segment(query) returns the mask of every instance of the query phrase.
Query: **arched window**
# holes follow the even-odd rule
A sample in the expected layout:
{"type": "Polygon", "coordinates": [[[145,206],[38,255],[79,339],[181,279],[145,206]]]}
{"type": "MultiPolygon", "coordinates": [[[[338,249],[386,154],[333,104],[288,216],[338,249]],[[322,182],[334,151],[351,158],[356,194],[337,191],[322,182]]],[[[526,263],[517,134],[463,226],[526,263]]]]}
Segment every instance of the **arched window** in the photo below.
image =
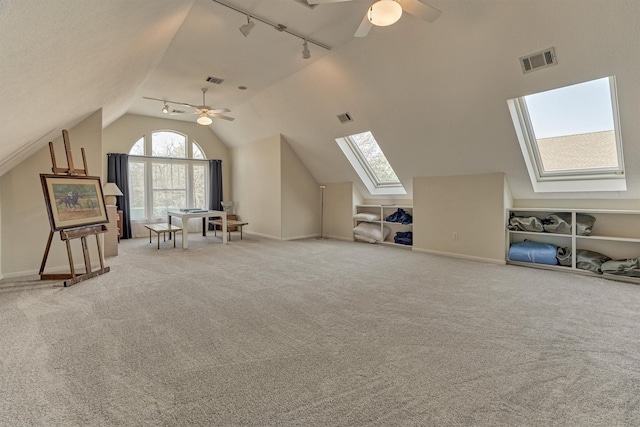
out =
{"type": "Polygon", "coordinates": [[[153,220],[166,217],[167,211],[185,208],[208,209],[207,190],[209,181],[208,174],[208,164],[203,151],[194,140],[189,142],[188,136],[171,130],[152,131],[150,141],[143,137],[135,143],[129,153],[131,220],[153,220]]]}

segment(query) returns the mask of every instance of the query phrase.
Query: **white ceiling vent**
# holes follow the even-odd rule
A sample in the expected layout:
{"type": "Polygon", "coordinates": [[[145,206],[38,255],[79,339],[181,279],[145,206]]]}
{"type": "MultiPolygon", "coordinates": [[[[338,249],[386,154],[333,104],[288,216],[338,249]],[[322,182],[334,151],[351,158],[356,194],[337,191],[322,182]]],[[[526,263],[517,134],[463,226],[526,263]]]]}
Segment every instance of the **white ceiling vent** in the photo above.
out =
{"type": "Polygon", "coordinates": [[[521,58],[520,57],[520,61],[524,74],[558,64],[554,46],[550,48],[521,58]]]}
{"type": "Polygon", "coordinates": [[[346,113],[344,113],[337,115],[338,120],[339,118],[340,123],[352,122],[353,120],[351,116],[347,111],[346,113]]]}
{"type": "Polygon", "coordinates": [[[210,76],[206,78],[206,81],[215,84],[221,84],[224,80],[224,79],[210,76]]]}

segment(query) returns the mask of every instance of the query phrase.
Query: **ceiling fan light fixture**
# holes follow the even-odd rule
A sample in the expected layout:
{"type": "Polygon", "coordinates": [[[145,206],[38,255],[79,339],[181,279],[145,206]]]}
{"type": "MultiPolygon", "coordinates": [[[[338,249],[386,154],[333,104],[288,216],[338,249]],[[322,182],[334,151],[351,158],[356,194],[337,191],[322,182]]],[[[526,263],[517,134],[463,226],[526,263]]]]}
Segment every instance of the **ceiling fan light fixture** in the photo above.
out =
{"type": "Polygon", "coordinates": [[[311,56],[310,51],[308,47],[308,44],[306,40],[304,40],[302,54],[302,58],[305,59],[310,59],[311,56]]]}
{"type": "Polygon", "coordinates": [[[399,20],[402,15],[402,6],[394,0],[379,0],[372,4],[367,14],[368,19],[373,25],[380,26],[388,26],[393,24],[399,20]]]}
{"type": "Polygon", "coordinates": [[[205,112],[201,113],[197,120],[197,123],[201,125],[210,125],[212,122],[212,120],[205,112]]]}
{"type": "Polygon", "coordinates": [[[244,36],[247,37],[255,25],[255,22],[251,21],[251,19],[250,15],[247,15],[247,24],[245,24],[239,27],[239,29],[244,36]]]}

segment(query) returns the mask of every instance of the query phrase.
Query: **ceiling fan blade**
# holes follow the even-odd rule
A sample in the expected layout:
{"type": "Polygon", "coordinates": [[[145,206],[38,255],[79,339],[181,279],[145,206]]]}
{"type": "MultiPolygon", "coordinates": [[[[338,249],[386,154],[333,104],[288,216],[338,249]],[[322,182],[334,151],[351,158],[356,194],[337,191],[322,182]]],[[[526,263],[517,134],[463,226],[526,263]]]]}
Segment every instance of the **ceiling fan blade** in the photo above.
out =
{"type": "Polygon", "coordinates": [[[353,1],[351,0],[307,0],[307,3],[311,5],[316,4],[320,4],[333,3],[342,2],[353,1]]]}
{"type": "Polygon", "coordinates": [[[197,106],[196,108],[201,112],[206,112],[221,113],[230,112],[230,110],[226,108],[215,108],[207,106],[197,106]]]}
{"type": "Polygon", "coordinates": [[[366,37],[369,32],[373,26],[373,25],[369,20],[367,14],[365,14],[365,15],[354,35],[354,37],[366,37]]]}
{"type": "Polygon", "coordinates": [[[166,100],[157,98],[143,96],[143,99],[154,100],[154,101],[167,102],[166,100]]]}
{"type": "Polygon", "coordinates": [[[403,0],[399,2],[402,6],[403,10],[430,23],[434,22],[443,12],[439,10],[418,0],[403,0]]]}
{"type": "Polygon", "coordinates": [[[212,112],[210,112],[209,111],[208,116],[215,118],[231,121],[235,120],[235,118],[212,112]]]}
{"type": "Polygon", "coordinates": [[[166,99],[164,99],[149,97],[143,96],[143,99],[145,99],[163,102],[164,103],[169,103],[173,104],[189,106],[195,108],[196,106],[182,102],[174,101],[166,99]]]}

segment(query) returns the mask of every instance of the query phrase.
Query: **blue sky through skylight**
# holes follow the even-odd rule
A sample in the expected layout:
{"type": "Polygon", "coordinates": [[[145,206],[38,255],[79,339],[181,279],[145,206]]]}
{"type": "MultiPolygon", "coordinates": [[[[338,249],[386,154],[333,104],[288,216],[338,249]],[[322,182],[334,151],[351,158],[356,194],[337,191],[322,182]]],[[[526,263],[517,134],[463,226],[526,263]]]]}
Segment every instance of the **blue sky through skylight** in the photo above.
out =
{"type": "Polygon", "coordinates": [[[613,115],[609,82],[609,77],[526,96],[525,99],[535,134],[537,139],[569,135],[589,133],[610,130],[614,129],[613,115]]]}

